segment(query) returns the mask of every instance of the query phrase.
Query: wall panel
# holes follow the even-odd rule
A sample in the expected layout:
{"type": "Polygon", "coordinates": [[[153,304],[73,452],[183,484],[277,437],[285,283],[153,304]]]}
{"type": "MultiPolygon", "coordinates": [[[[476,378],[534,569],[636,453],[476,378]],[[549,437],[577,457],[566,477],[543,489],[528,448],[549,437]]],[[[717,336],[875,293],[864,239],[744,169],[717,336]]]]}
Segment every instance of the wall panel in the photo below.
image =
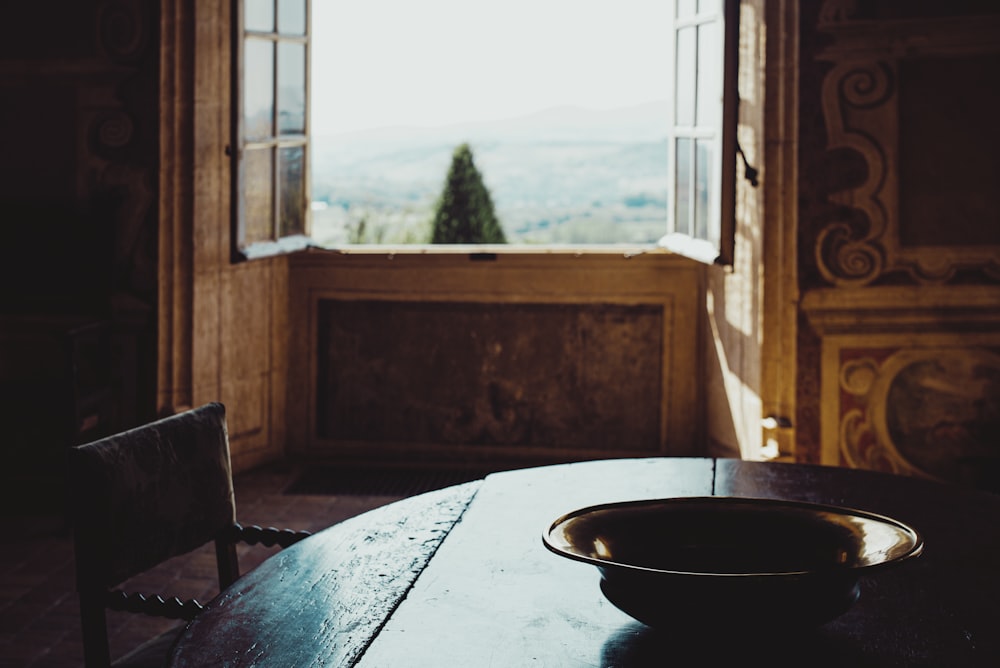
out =
{"type": "Polygon", "coordinates": [[[290,451],[313,457],[453,461],[480,459],[524,463],[626,455],[679,455],[703,452],[704,390],[699,370],[704,266],[666,253],[628,258],[620,255],[508,254],[485,263],[463,254],[385,256],[374,253],[353,256],[316,252],[290,257],[291,320],[308,324],[308,331],[291,328],[288,407],[290,451]]]}

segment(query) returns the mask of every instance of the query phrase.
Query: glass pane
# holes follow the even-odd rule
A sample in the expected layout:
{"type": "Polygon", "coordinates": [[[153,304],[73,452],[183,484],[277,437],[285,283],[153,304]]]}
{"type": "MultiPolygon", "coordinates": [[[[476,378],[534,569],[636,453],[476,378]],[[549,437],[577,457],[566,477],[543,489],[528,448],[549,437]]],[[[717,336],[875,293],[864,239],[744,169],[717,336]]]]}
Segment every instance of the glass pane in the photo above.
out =
{"type": "Polygon", "coordinates": [[[274,8],[274,0],[244,0],[244,4],[245,30],[252,31],[273,32],[275,23],[274,8]]]}
{"type": "Polygon", "coordinates": [[[697,10],[697,0],[678,0],[676,4],[677,12],[677,18],[683,18],[693,16],[697,10]]]}
{"type": "Polygon", "coordinates": [[[252,140],[266,139],[274,136],[273,122],[274,104],[274,45],[271,41],[249,38],[245,40],[244,65],[244,129],[245,139],[252,140]]]}
{"type": "Polygon", "coordinates": [[[281,217],[279,223],[279,236],[305,234],[306,211],[305,164],[305,149],[301,146],[279,148],[279,185],[281,201],[281,217]]]}
{"type": "Polygon", "coordinates": [[[306,49],[304,44],[290,43],[279,43],[278,48],[278,134],[305,134],[305,71],[306,49]]]}
{"type": "Polygon", "coordinates": [[[721,121],[722,105],[723,47],[722,42],[721,23],[715,21],[698,26],[697,87],[697,125],[716,127],[721,121]]]}
{"type": "Polygon", "coordinates": [[[246,207],[245,214],[245,234],[244,243],[274,240],[273,225],[274,208],[273,203],[273,149],[268,148],[246,149],[244,155],[245,172],[244,193],[246,207]]]}
{"type": "Polygon", "coordinates": [[[306,31],[306,0],[278,0],[278,32],[287,35],[305,35],[306,31]]]}
{"type": "Polygon", "coordinates": [[[686,126],[694,125],[695,119],[695,100],[696,70],[697,66],[696,53],[697,29],[694,25],[677,30],[677,61],[675,65],[676,69],[675,121],[677,125],[686,126]]]}
{"type": "Polygon", "coordinates": [[[700,13],[717,12],[722,12],[721,0],[697,0],[698,9],[696,10],[700,13]]]}
{"type": "Polygon", "coordinates": [[[705,240],[709,239],[709,223],[712,204],[710,198],[712,179],[712,167],[714,163],[714,141],[707,139],[697,139],[696,144],[696,154],[695,158],[696,166],[695,197],[695,228],[693,232],[694,237],[705,240]]]}
{"type": "Polygon", "coordinates": [[[693,176],[692,153],[692,140],[687,138],[678,138],[676,142],[675,189],[675,226],[674,231],[678,233],[691,234],[691,212],[692,208],[691,189],[693,176]]]}

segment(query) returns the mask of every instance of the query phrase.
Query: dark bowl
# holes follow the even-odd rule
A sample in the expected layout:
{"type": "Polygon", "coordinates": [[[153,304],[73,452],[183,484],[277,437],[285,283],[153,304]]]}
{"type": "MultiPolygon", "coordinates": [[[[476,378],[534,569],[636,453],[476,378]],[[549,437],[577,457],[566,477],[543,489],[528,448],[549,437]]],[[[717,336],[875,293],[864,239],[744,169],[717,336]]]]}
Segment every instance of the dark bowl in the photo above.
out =
{"type": "Polygon", "coordinates": [[[730,621],[744,628],[750,623],[813,626],[829,621],[849,609],[860,596],[859,578],[921,554],[923,541],[917,530],[891,518],[859,510],[801,502],[738,497],[685,497],[608,504],[578,509],[555,520],[543,536],[544,546],[560,556],[595,565],[602,575],[601,588],[610,603],[649,626],[695,627],[709,622],[715,625],[730,621]]]}

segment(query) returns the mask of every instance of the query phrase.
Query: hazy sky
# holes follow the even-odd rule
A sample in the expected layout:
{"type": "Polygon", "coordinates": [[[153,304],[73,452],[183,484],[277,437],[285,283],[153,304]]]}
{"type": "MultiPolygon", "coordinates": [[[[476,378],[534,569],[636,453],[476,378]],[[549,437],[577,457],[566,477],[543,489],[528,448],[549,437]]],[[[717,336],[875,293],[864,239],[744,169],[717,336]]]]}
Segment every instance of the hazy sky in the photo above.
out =
{"type": "Polygon", "coordinates": [[[509,118],[564,104],[602,109],[626,106],[667,97],[662,63],[669,62],[665,36],[672,3],[661,0],[312,0],[312,133],[329,134],[396,125],[439,126],[458,122],[509,118]]]}

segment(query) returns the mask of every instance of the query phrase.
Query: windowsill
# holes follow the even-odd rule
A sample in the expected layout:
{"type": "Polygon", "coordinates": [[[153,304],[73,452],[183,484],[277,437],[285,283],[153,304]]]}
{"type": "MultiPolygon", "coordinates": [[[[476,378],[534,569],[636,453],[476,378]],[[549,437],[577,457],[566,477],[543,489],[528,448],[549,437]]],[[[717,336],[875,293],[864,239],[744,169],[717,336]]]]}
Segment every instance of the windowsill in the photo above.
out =
{"type": "Polygon", "coordinates": [[[310,243],[308,247],[313,250],[345,255],[385,255],[389,256],[406,255],[468,255],[474,259],[488,259],[492,256],[505,255],[551,255],[580,257],[586,255],[620,255],[626,259],[641,255],[667,254],[672,256],[672,252],[653,244],[563,245],[485,244],[423,244],[389,245],[367,244],[336,246],[326,246],[310,243]]]}
{"type": "Polygon", "coordinates": [[[665,269],[710,267],[718,256],[715,251],[697,248],[701,253],[693,252],[690,246],[679,250],[659,244],[554,245],[490,244],[411,244],[389,245],[367,244],[336,246],[324,246],[305,236],[284,239],[278,243],[257,243],[234,255],[234,262],[250,261],[271,257],[286,256],[292,258],[296,266],[358,268],[369,265],[371,261],[394,260],[398,270],[405,268],[417,272],[434,271],[446,268],[452,271],[478,264],[483,268],[502,265],[505,273],[516,272],[531,268],[565,272],[567,277],[583,272],[622,271],[624,260],[637,269],[641,266],[665,269]]]}
{"type": "Polygon", "coordinates": [[[708,242],[692,239],[683,235],[666,235],[654,244],[617,244],[563,245],[553,244],[537,245],[515,244],[423,244],[389,245],[369,244],[326,246],[311,242],[307,244],[309,250],[341,255],[377,255],[390,257],[403,256],[442,256],[467,255],[473,260],[492,260],[499,256],[548,256],[571,257],[599,256],[604,257],[619,256],[625,259],[641,256],[680,256],[708,265],[718,263],[719,253],[717,248],[708,242]]]}
{"type": "Polygon", "coordinates": [[[571,257],[598,256],[604,257],[619,256],[625,259],[641,256],[681,256],[705,264],[718,264],[719,250],[709,242],[678,234],[667,234],[656,243],[644,244],[564,244],[386,244],[324,245],[305,235],[289,236],[276,241],[254,243],[234,250],[233,261],[238,262],[304,251],[313,251],[338,255],[395,256],[448,256],[467,255],[472,260],[492,261],[499,256],[548,256],[571,257]]]}
{"type": "Polygon", "coordinates": [[[309,237],[304,235],[295,235],[282,238],[276,241],[258,242],[232,249],[232,262],[238,262],[288,254],[309,248],[313,240],[309,237]]]}
{"type": "Polygon", "coordinates": [[[657,247],[665,251],[685,256],[705,264],[720,264],[720,252],[718,246],[706,240],[698,239],[682,234],[667,234],[658,241],[657,247]]]}

